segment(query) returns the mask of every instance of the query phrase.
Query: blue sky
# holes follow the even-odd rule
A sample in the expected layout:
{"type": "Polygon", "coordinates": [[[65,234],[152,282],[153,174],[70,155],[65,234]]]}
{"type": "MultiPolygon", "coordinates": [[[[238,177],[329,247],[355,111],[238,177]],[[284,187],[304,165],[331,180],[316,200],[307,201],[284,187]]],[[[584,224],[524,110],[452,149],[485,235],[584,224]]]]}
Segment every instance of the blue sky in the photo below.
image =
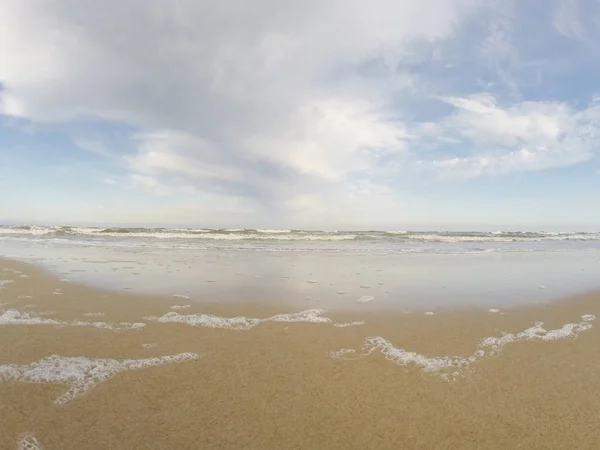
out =
{"type": "Polygon", "coordinates": [[[531,0],[498,2],[487,0],[407,0],[282,2],[273,0],[209,2],[191,0],[165,1],[24,0],[0,3],[0,190],[0,223],[160,225],[228,227],[439,229],[600,229],[600,147],[600,94],[596,78],[600,70],[600,0],[531,0]]]}

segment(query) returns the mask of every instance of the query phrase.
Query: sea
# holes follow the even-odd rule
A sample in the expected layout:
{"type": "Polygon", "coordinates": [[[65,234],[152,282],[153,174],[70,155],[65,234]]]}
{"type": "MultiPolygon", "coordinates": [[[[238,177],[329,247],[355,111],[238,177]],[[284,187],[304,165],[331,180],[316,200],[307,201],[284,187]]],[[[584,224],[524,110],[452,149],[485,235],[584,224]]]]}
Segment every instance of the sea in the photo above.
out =
{"type": "Polygon", "coordinates": [[[0,226],[0,256],[36,264],[64,279],[116,290],[173,295],[193,301],[264,301],[334,308],[367,308],[440,309],[458,305],[497,306],[544,302],[566,296],[600,289],[600,232],[502,231],[415,231],[403,230],[331,231],[264,229],[123,228],[21,225],[17,226],[0,226]]]}

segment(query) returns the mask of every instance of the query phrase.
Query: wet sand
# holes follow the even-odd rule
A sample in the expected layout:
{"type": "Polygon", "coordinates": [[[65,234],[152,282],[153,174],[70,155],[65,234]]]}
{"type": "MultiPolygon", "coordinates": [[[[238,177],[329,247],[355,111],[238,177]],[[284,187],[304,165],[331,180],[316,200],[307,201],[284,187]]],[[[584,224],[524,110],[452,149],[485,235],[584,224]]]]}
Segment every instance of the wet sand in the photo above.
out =
{"type": "Polygon", "coordinates": [[[191,304],[189,309],[175,311],[181,314],[212,314],[224,317],[242,316],[265,318],[275,314],[299,312],[271,304],[193,303],[185,299],[104,291],[59,280],[30,266],[0,259],[0,279],[13,281],[0,287],[0,312],[12,309],[33,314],[54,312],[44,318],[70,323],[74,321],[145,322],[146,327],[124,331],[77,326],[35,325],[0,325],[0,365],[25,365],[53,355],[121,360],[150,358],[189,352],[197,355],[197,359],[120,372],[63,405],[54,404],[69,386],[44,383],[0,382],[0,448],[15,449],[22,433],[31,432],[46,449],[187,449],[373,448],[548,449],[591,449],[600,447],[600,343],[597,323],[575,337],[548,342],[528,340],[507,345],[500,354],[484,358],[469,366],[456,381],[447,381],[414,365],[397,365],[378,352],[348,360],[332,358],[331,352],[341,349],[360,349],[368,336],[380,336],[404,349],[431,356],[471,355],[483,337],[519,332],[542,320],[546,329],[557,329],[568,323],[582,323],[581,315],[600,314],[600,294],[590,294],[557,302],[503,310],[491,314],[487,309],[460,309],[432,315],[357,309],[324,313],[331,323],[307,323],[263,322],[246,331],[193,327],[177,323],[156,323],[143,318],[170,313],[172,305],[191,304]],[[363,321],[363,326],[335,327],[333,323],[363,321]],[[85,313],[105,313],[95,317],[85,313]]]}

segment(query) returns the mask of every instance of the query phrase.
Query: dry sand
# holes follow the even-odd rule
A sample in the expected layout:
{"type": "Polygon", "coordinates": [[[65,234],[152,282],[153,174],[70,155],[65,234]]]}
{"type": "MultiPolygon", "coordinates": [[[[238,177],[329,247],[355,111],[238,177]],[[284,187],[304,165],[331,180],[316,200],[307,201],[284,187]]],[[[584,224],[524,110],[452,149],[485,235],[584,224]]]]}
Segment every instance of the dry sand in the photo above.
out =
{"type": "Polygon", "coordinates": [[[180,314],[208,313],[223,316],[267,317],[277,313],[295,313],[270,305],[200,304],[177,298],[139,296],[97,290],[59,280],[28,265],[0,260],[0,278],[15,281],[0,287],[0,313],[10,308],[32,313],[53,312],[48,318],[64,321],[148,322],[143,329],[116,331],[85,327],[41,325],[0,325],[0,364],[28,364],[53,355],[116,359],[139,359],[189,352],[200,355],[195,360],[121,372],[62,406],[53,402],[69,388],[62,385],[0,382],[0,448],[15,449],[21,434],[31,432],[46,449],[325,449],[600,449],[600,321],[574,339],[551,342],[529,341],[507,345],[502,354],[476,362],[456,381],[446,381],[415,366],[398,366],[377,352],[354,360],[333,359],[329,352],[343,348],[360,348],[367,336],[382,336],[399,347],[427,355],[470,355],[484,336],[501,336],[499,329],[514,334],[542,320],[547,329],[581,321],[581,314],[600,314],[600,294],[591,294],[550,304],[490,313],[486,310],[462,310],[432,315],[383,312],[334,312],[324,315],[336,321],[363,320],[365,325],[341,328],[328,323],[263,323],[245,332],[149,322],[143,317],[168,313],[172,304],[192,304],[180,314]],[[83,315],[93,312],[105,313],[100,318],[83,315]]]}

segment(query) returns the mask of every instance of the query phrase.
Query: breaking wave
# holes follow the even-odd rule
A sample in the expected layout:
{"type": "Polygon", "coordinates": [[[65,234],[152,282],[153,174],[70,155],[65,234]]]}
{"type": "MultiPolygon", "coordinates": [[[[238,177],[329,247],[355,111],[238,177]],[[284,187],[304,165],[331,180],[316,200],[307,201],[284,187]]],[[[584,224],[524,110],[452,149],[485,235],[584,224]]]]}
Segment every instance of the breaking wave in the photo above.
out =
{"type": "Polygon", "coordinates": [[[462,232],[432,231],[332,231],[232,228],[224,229],[160,228],[127,228],[73,227],[69,226],[55,227],[29,226],[0,226],[0,235],[25,236],[66,236],[137,237],[163,239],[235,240],[251,240],[259,241],[270,240],[293,241],[343,241],[348,240],[381,241],[412,241],[428,243],[483,242],[531,242],[576,240],[581,241],[600,241],[600,232],[547,232],[505,231],[483,232],[468,231],[462,232]]]}

